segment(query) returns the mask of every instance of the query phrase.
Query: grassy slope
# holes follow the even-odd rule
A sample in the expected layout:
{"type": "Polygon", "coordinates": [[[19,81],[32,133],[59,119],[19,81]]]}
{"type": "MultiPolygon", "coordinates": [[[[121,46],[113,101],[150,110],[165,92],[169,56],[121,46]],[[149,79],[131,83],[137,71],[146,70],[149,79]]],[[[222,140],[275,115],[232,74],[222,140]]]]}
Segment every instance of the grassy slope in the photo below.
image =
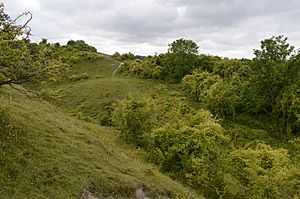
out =
{"type": "MultiPolygon", "coordinates": [[[[0,198],[80,198],[83,191],[87,187],[99,197],[113,195],[123,198],[134,198],[135,190],[142,185],[146,186],[149,194],[155,197],[161,194],[177,193],[188,194],[188,198],[201,198],[165,176],[159,173],[155,167],[140,160],[139,154],[130,148],[122,144],[116,137],[116,132],[113,128],[103,127],[93,124],[84,122],[68,116],[56,107],[38,99],[30,99],[16,91],[3,87],[0,91],[0,109],[8,119],[6,126],[9,132],[1,132],[0,139],[0,198]]],[[[72,83],[64,83],[55,87],[64,88],[66,92],[62,106],[68,109],[74,107],[85,99],[86,103],[95,103],[98,98],[102,100],[114,98],[122,98],[132,91],[143,92],[158,84],[150,81],[133,80],[109,76],[119,63],[107,58],[102,58],[91,63],[86,63],[85,67],[73,70],[79,74],[88,71],[91,75],[90,79],[72,83]]]]}
{"type": "Polygon", "coordinates": [[[5,88],[1,90],[1,108],[5,110],[6,116],[9,112],[10,129],[14,129],[9,133],[2,132],[0,145],[1,149],[0,154],[0,198],[79,198],[85,188],[88,187],[98,195],[109,195],[109,193],[114,193],[122,198],[132,197],[136,188],[142,184],[149,188],[152,194],[176,192],[183,193],[187,193],[187,190],[175,182],[159,173],[156,168],[139,160],[139,155],[129,148],[121,144],[115,137],[115,130],[88,123],[69,117],[64,114],[57,108],[51,105],[46,102],[28,98],[13,90],[5,88]],[[9,95],[12,95],[12,100],[9,100],[9,95]]]}
{"type": "Polygon", "coordinates": [[[56,103],[62,108],[69,111],[74,111],[75,108],[86,116],[96,116],[104,107],[124,98],[128,95],[148,92],[160,84],[158,81],[150,80],[143,80],[139,79],[122,77],[117,75],[112,76],[113,71],[119,66],[120,62],[118,62],[109,57],[102,57],[90,62],[85,61],[72,68],[72,70],[69,76],[88,73],[90,78],[77,81],[65,81],[50,85],[47,85],[46,88],[50,88],[55,90],[62,89],[64,94],[64,96],[56,103]]]}

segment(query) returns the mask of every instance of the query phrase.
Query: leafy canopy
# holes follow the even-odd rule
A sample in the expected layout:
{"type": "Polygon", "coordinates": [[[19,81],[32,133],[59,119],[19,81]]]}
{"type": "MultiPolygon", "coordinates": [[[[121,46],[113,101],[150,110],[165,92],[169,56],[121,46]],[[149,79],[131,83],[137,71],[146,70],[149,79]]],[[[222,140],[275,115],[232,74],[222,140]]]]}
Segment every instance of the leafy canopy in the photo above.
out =
{"type": "Polygon", "coordinates": [[[43,42],[39,45],[30,42],[29,38],[31,29],[28,25],[32,18],[32,14],[29,12],[22,13],[15,19],[11,19],[8,14],[5,13],[3,4],[0,4],[0,86],[7,84],[11,85],[14,84],[19,84],[31,82],[40,82],[49,78],[57,73],[64,65],[53,57],[53,51],[45,44],[43,42]],[[27,17],[25,24],[17,24],[18,20],[22,19],[27,17]]]}
{"type": "Polygon", "coordinates": [[[170,44],[169,43],[169,47],[168,51],[169,53],[182,54],[198,54],[198,46],[194,41],[182,38],[175,41],[170,44]]]}

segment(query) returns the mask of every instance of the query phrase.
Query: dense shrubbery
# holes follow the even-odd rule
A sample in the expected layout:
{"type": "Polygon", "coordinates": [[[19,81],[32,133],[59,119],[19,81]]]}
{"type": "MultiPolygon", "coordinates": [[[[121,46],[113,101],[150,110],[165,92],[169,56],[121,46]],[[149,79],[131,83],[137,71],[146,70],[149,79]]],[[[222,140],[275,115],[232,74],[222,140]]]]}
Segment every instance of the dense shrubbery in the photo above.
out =
{"type": "Polygon", "coordinates": [[[150,58],[146,58],[144,61],[136,60],[129,60],[125,62],[124,63],[120,69],[119,72],[123,73],[124,74],[141,78],[150,79],[161,79],[162,77],[163,71],[162,67],[156,64],[156,58],[154,57],[148,57],[150,58]]]}
{"type": "Polygon", "coordinates": [[[67,46],[69,46],[80,51],[96,52],[97,52],[97,49],[94,47],[87,44],[82,40],[76,40],[78,41],[71,40],[67,42],[67,46]]]}
{"type": "Polygon", "coordinates": [[[186,117],[180,119],[178,123],[170,123],[154,129],[150,136],[151,145],[149,151],[151,160],[159,165],[163,171],[167,172],[172,176],[180,179],[192,187],[198,190],[206,190],[206,195],[218,197],[217,188],[220,192],[223,186],[219,174],[222,174],[222,164],[224,156],[226,153],[229,141],[229,137],[225,136],[223,128],[213,119],[211,114],[208,111],[200,110],[192,114],[186,115],[186,117]]]}
{"type": "Polygon", "coordinates": [[[258,144],[255,149],[242,149],[234,150],[230,155],[230,163],[232,166],[232,174],[235,179],[233,182],[239,182],[234,186],[236,187],[234,191],[228,190],[230,195],[233,197],[244,198],[251,196],[254,198],[295,198],[299,197],[300,170],[296,166],[291,164],[287,150],[283,149],[273,149],[268,145],[262,144],[258,144]]]}
{"type": "Polygon", "coordinates": [[[55,53],[53,51],[49,46],[43,43],[37,44],[29,41],[30,31],[28,24],[32,18],[32,14],[30,12],[26,12],[20,15],[15,19],[11,19],[4,11],[4,5],[0,2],[0,85],[7,85],[29,83],[34,83],[38,84],[54,76],[64,69],[65,65],[60,60],[56,59],[55,53]],[[25,24],[17,24],[21,21],[25,21],[25,24]]]}
{"type": "MultiPolygon", "coordinates": [[[[124,138],[128,141],[143,148],[149,152],[149,159],[154,162],[160,165],[162,169],[167,172],[172,176],[180,179],[191,185],[195,188],[209,188],[218,180],[213,178],[215,170],[212,168],[217,168],[218,161],[226,151],[226,146],[229,142],[229,138],[223,134],[223,128],[213,119],[211,114],[207,111],[202,110],[196,111],[189,108],[184,99],[180,98],[170,98],[134,97],[120,102],[113,114],[113,122],[121,131],[124,138]],[[178,103],[178,107],[173,105],[178,103]]],[[[216,194],[213,187],[210,194],[216,194]]]]}
{"type": "Polygon", "coordinates": [[[198,47],[196,43],[190,40],[182,39],[178,39],[169,45],[169,49],[167,53],[153,56],[143,57],[142,59],[138,59],[133,55],[126,59],[124,66],[120,72],[134,76],[142,78],[147,78],[160,79],[175,83],[179,82],[185,75],[189,74],[192,69],[196,68],[199,60],[197,56],[198,51],[198,47]]]}
{"type": "MultiPolygon", "coordinates": [[[[296,197],[299,184],[299,169],[296,164],[292,164],[286,149],[273,149],[269,146],[259,142],[269,139],[268,134],[258,130],[249,130],[249,133],[244,135],[240,132],[233,133],[228,133],[208,111],[204,110],[194,110],[189,107],[184,99],[174,97],[170,98],[160,97],[138,97],[136,96],[120,102],[113,113],[113,122],[116,127],[121,130],[123,136],[127,141],[145,149],[148,153],[149,160],[159,165],[161,169],[173,177],[179,179],[183,182],[194,188],[209,198],[215,198],[219,197],[228,198],[267,198],[296,197]],[[254,137],[259,140],[250,144],[250,140],[254,137]],[[243,143],[249,144],[243,148],[243,143]],[[178,107],[173,105],[178,103],[178,107]]],[[[244,129],[235,127],[236,131],[244,131],[244,129]]]]}
{"type": "Polygon", "coordinates": [[[140,146],[144,146],[147,145],[143,142],[146,140],[145,137],[150,131],[152,127],[152,123],[155,122],[153,116],[154,113],[152,112],[154,107],[153,101],[151,99],[147,99],[139,98],[135,97],[121,102],[119,104],[116,108],[113,113],[112,119],[115,126],[116,126],[121,130],[123,134],[125,139],[136,144],[140,146]]]}
{"type": "Polygon", "coordinates": [[[223,119],[228,116],[233,117],[239,114],[249,114],[264,115],[268,117],[272,125],[274,135],[287,134],[295,134],[299,133],[299,114],[300,108],[299,103],[299,78],[300,54],[293,51],[294,47],[290,46],[287,42],[287,37],[279,36],[261,41],[261,50],[254,50],[255,58],[252,60],[233,60],[213,56],[203,55],[197,55],[198,47],[188,40],[177,40],[171,44],[168,53],[148,57],[143,60],[133,60],[125,62],[120,71],[123,73],[142,78],[148,78],[165,80],[173,82],[181,81],[185,91],[193,97],[195,101],[199,102],[201,107],[208,109],[215,115],[223,119]]]}
{"type": "Polygon", "coordinates": [[[175,96],[169,99],[157,98],[133,98],[121,102],[114,113],[114,124],[120,129],[127,140],[148,151],[148,159],[159,165],[161,169],[173,177],[179,179],[200,192],[210,198],[297,198],[300,184],[299,167],[299,154],[295,153],[299,148],[299,140],[293,138],[288,146],[291,150],[290,154],[286,149],[270,146],[276,142],[276,135],[286,135],[290,136],[299,134],[300,91],[299,82],[300,53],[292,54],[293,50],[286,42],[286,38],[279,36],[262,41],[261,50],[255,50],[255,58],[251,60],[233,60],[210,56],[200,55],[188,69],[182,64],[172,68],[168,68],[168,64],[182,60],[180,56],[165,54],[158,55],[141,60],[132,60],[125,63],[121,72],[137,77],[167,80],[181,80],[180,74],[185,74],[181,81],[182,87],[202,108],[209,110],[218,118],[228,118],[226,129],[222,128],[209,112],[201,109],[193,110],[184,100],[179,103],[175,96]],[[235,119],[249,126],[249,127],[233,123],[235,119]],[[158,75],[154,76],[156,69],[159,69],[158,75]],[[166,70],[173,74],[178,73],[174,76],[168,74],[166,70]],[[176,108],[173,104],[180,104],[176,108]]]}
{"type": "Polygon", "coordinates": [[[196,101],[200,102],[204,108],[206,108],[216,115],[223,118],[227,115],[231,115],[234,116],[237,108],[240,102],[240,98],[238,90],[239,85],[235,83],[233,78],[231,81],[227,81],[220,77],[219,75],[207,72],[195,71],[190,75],[185,76],[182,81],[184,88],[188,93],[195,97],[196,101]]]}

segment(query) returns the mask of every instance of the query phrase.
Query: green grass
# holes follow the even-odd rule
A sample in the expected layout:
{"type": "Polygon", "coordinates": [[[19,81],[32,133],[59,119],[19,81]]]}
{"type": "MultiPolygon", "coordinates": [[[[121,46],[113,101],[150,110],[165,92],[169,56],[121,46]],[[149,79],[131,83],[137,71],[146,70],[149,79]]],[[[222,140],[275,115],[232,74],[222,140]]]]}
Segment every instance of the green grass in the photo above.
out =
{"type": "Polygon", "coordinates": [[[98,55],[98,56],[99,57],[92,61],[84,61],[78,62],[76,65],[71,68],[71,72],[74,74],[81,74],[86,72],[90,74],[92,78],[98,78],[111,76],[114,70],[119,66],[120,62],[113,59],[113,58],[106,56],[102,55],[98,55]]]}
{"type": "Polygon", "coordinates": [[[132,95],[140,93],[145,93],[153,88],[159,84],[153,81],[149,81],[134,79],[118,78],[108,77],[110,78],[95,79],[84,81],[74,84],[64,85],[58,88],[65,90],[64,95],[60,102],[60,106],[68,110],[70,110],[79,107],[89,116],[95,116],[105,105],[114,103],[124,98],[128,95],[132,95]]]}
{"type": "Polygon", "coordinates": [[[106,106],[114,103],[130,95],[142,93],[148,93],[161,83],[150,80],[143,80],[123,77],[118,75],[112,76],[113,71],[118,67],[120,63],[107,56],[100,56],[96,60],[81,62],[72,67],[66,76],[88,74],[88,78],[75,81],[64,80],[44,85],[44,89],[62,90],[61,96],[55,99],[55,103],[59,108],[44,101],[28,98],[16,91],[8,88],[1,88],[0,95],[1,102],[0,107],[0,119],[3,114],[6,119],[5,132],[1,134],[0,175],[0,198],[79,198],[86,187],[100,198],[106,196],[113,195],[119,198],[135,198],[135,190],[141,186],[145,186],[149,195],[155,198],[165,195],[173,196],[178,193],[189,198],[202,198],[193,192],[160,173],[156,167],[142,161],[142,155],[122,142],[118,137],[118,133],[113,127],[104,127],[94,124],[85,122],[70,116],[64,112],[78,112],[88,117],[94,117],[106,106]]]}
{"type": "Polygon", "coordinates": [[[98,56],[100,57],[93,61],[83,61],[78,63],[74,66],[71,69],[67,74],[63,74],[67,77],[74,76],[79,76],[82,74],[89,74],[89,77],[85,79],[81,79],[77,81],[71,81],[66,79],[56,82],[44,85],[44,89],[50,89],[53,91],[61,91],[61,96],[53,102],[58,106],[70,113],[88,121],[96,119],[98,114],[101,114],[104,109],[108,106],[113,106],[113,104],[125,98],[129,95],[142,94],[148,93],[161,84],[157,81],[153,80],[146,80],[124,77],[120,75],[116,74],[112,76],[113,72],[120,64],[120,62],[114,60],[110,57],[104,56],[98,56]]]}
{"type": "MultiPolygon", "coordinates": [[[[14,90],[5,87],[0,89],[0,120],[1,124],[0,149],[0,198],[79,198],[86,187],[100,198],[106,196],[113,195],[118,198],[135,198],[135,190],[140,186],[145,186],[149,195],[156,198],[162,195],[171,195],[178,193],[185,195],[189,194],[187,198],[201,198],[199,196],[167,177],[159,173],[158,169],[154,166],[143,162],[139,153],[122,143],[117,137],[117,132],[113,128],[103,127],[67,116],[58,108],[44,101],[29,98],[14,90]]],[[[77,87],[84,86],[87,82],[81,82],[77,87]]],[[[123,84],[114,79],[116,84],[123,84]]]]}

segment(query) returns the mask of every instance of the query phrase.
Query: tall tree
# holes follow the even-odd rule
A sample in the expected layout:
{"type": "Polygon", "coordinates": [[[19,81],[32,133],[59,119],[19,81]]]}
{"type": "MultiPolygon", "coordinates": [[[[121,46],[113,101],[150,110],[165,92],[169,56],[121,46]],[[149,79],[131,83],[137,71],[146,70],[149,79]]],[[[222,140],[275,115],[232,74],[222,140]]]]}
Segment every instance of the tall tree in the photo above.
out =
{"type": "Polygon", "coordinates": [[[192,69],[197,65],[197,60],[198,60],[197,56],[198,52],[198,46],[194,41],[181,38],[175,41],[170,44],[169,45],[168,53],[165,55],[164,64],[164,71],[166,78],[173,81],[178,82],[186,75],[190,73],[191,73],[192,69]]]}
{"type": "Polygon", "coordinates": [[[291,57],[294,47],[289,45],[287,42],[287,38],[282,35],[278,36],[268,39],[261,41],[261,50],[254,50],[255,58],[253,59],[253,63],[251,67],[252,75],[250,80],[251,84],[251,91],[249,93],[251,100],[249,104],[253,107],[255,112],[271,113],[273,108],[276,104],[276,100],[281,96],[283,89],[286,85],[289,79],[288,72],[289,74],[289,58],[291,57]]]}

